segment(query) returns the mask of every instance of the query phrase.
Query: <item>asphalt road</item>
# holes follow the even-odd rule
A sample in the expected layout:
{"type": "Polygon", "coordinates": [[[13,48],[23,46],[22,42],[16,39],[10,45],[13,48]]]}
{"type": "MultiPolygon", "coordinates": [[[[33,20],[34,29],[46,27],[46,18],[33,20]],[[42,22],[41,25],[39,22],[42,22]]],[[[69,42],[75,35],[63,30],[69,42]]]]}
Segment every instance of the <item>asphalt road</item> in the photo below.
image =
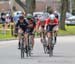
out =
{"type": "Polygon", "coordinates": [[[0,64],[75,64],[75,36],[65,36],[61,37],[62,36],[58,37],[57,42],[57,43],[54,49],[54,53],[53,57],[49,57],[49,55],[48,54],[44,54],[42,44],[40,43],[40,39],[38,38],[35,39],[35,44],[34,48],[32,52],[32,54],[33,52],[32,57],[27,57],[29,58],[25,57],[24,59],[21,59],[20,54],[20,50],[16,49],[19,47],[17,47],[17,43],[18,41],[17,40],[7,41],[0,41],[0,64]]]}

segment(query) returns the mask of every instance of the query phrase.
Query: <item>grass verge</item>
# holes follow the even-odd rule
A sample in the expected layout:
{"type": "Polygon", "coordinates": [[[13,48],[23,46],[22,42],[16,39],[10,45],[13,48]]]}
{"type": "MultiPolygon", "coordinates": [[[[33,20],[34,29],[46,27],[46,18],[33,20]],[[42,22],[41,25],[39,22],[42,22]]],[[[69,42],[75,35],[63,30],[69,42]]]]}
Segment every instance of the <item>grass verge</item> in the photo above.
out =
{"type": "MultiPolygon", "coordinates": [[[[66,30],[65,31],[63,30],[59,30],[58,35],[61,36],[74,35],[75,35],[75,26],[65,26],[66,30]]],[[[15,37],[11,35],[11,31],[9,30],[7,30],[4,34],[2,30],[0,30],[0,40],[6,40],[15,39],[15,37]]],[[[40,34],[37,33],[35,33],[35,37],[36,37],[40,34]]]]}

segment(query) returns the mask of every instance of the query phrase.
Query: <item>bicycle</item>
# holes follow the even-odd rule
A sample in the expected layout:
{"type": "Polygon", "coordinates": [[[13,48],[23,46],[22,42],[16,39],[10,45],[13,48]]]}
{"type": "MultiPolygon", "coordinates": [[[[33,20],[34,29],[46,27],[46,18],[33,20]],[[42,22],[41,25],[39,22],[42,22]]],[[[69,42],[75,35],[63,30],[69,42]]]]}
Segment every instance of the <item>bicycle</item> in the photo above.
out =
{"type": "Polygon", "coordinates": [[[31,56],[32,46],[32,41],[33,43],[32,38],[32,36],[30,36],[34,34],[28,34],[28,45],[26,47],[26,54],[27,58],[29,56],[31,56]]]}
{"type": "Polygon", "coordinates": [[[44,52],[46,55],[47,51],[47,46],[46,37],[46,33],[44,29],[44,25],[43,27],[42,25],[40,33],[41,41],[43,45],[44,52]]]}
{"type": "Polygon", "coordinates": [[[53,56],[53,52],[54,46],[55,45],[57,36],[55,34],[53,30],[51,33],[51,37],[49,38],[48,36],[48,52],[49,56],[53,56]]]}
{"type": "Polygon", "coordinates": [[[44,52],[46,55],[47,51],[47,44],[45,34],[44,30],[42,33],[41,31],[41,39],[42,37],[41,41],[43,45],[44,52]]]}
{"type": "Polygon", "coordinates": [[[21,33],[20,42],[20,46],[21,54],[21,58],[24,58],[24,54],[25,50],[24,45],[24,35],[25,34],[21,33]]]}

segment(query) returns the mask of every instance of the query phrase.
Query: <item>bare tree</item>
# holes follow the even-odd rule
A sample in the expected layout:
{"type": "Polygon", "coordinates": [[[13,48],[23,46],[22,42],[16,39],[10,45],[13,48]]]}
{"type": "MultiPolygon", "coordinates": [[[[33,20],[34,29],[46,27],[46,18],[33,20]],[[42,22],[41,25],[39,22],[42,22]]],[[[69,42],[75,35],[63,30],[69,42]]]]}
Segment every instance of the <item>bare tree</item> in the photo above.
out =
{"type": "Polygon", "coordinates": [[[15,0],[23,9],[26,13],[33,13],[31,12],[35,11],[35,9],[36,1],[34,0],[26,0],[26,4],[25,4],[20,0],[15,0]]]}
{"type": "Polygon", "coordinates": [[[61,0],[61,12],[60,25],[60,29],[65,30],[65,25],[66,13],[68,9],[68,0],[61,0]]]}

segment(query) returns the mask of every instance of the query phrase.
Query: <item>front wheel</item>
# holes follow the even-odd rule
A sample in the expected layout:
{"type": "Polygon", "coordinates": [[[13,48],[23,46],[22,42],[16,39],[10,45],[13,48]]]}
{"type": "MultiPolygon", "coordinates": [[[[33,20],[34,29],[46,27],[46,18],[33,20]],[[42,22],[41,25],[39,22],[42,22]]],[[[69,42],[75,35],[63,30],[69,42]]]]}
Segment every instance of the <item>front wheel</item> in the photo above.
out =
{"type": "Polygon", "coordinates": [[[47,52],[47,46],[43,46],[44,50],[45,55],[47,52]]]}
{"type": "Polygon", "coordinates": [[[24,46],[23,42],[19,45],[21,45],[21,58],[24,58],[24,46]]]}
{"type": "Polygon", "coordinates": [[[53,48],[51,46],[49,49],[49,57],[53,56],[53,48]]]}
{"type": "Polygon", "coordinates": [[[48,53],[50,57],[53,56],[53,47],[52,42],[52,38],[48,38],[48,53]]]}
{"type": "Polygon", "coordinates": [[[24,58],[24,51],[25,50],[21,49],[21,58],[24,58]]]}

